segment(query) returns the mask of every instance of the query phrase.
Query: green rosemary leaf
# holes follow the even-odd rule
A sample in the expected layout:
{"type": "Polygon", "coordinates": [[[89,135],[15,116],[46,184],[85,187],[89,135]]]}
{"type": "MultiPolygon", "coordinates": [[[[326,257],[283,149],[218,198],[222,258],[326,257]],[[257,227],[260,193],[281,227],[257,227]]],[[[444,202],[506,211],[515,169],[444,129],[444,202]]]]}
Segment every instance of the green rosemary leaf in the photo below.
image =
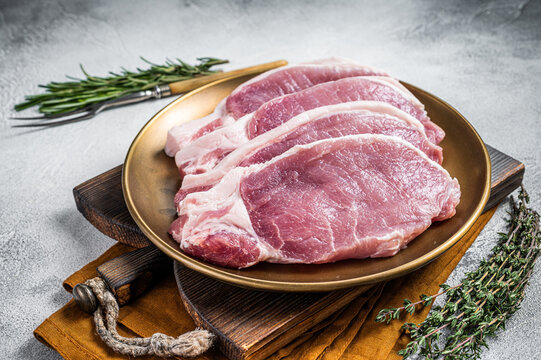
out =
{"type": "Polygon", "coordinates": [[[134,72],[121,68],[121,73],[109,72],[108,76],[102,77],[92,75],[80,64],[80,68],[84,76],[83,79],[67,76],[70,81],[62,82],[51,82],[47,84],[38,86],[45,89],[45,93],[25,96],[25,100],[14,106],[15,111],[20,111],[37,106],[40,113],[52,115],[77,110],[91,104],[113,99],[131,93],[152,88],[156,86],[190,79],[195,77],[208,75],[217,72],[209,68],[217,65],[227,63],[228,60],[206,57],[198,58],[199,64],[191,65],[177,58],[175,61],[167,59],[165,65],[155,64],[141,57],[142,61],[151,66],[147,69],[139,68],[134,72]]]}

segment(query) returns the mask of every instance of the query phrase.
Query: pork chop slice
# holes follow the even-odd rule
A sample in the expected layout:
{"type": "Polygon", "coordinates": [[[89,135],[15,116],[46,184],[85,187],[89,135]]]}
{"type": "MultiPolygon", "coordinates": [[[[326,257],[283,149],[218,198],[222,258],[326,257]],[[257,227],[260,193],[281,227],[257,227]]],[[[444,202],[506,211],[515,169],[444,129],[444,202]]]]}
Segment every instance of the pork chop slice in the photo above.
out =
{"type": "Polygon", "coordinates": [[[349,77],[373,75],[388,76],[385,72],[341,58],[331,58],[309,63],[281,67],[261,74],[242,84],[220,103],[212,114],[174,127],[168,132],[165,148],[166,155],[173,156],[181,149],[202,136],[209,133],[222,126],[232,123],[243,116],[253,112],[266,102],[277,97],[302,90],[318,84],[349,77]]]}
{"type": "Polygon", "coordinates": [[[305,145],[298,145],[267,162],[233,169],[213,188],[205,192],[194,193],[187,196],[181,210],[184,216],[174,223],[170,231],[183,251],[193,256],[218,265],[236,268],[248,267],[262,261],[277,263],[327,263],[344,259],[393,256],[414,238],[428,228],[433,221],[441,221],[454,216],[460,197],[458,180],[451,178],[447,171],[411,144],[394,136],[363,134],[322,140],[305,145]],[[174,230],[177,223],[182,223],[180,233],[174,230]]]}
{"type": "Polygon", "coordinates": [[[265,162],[283,153],[295,145],[303,145],[319,140],[357,134],[380,134],[400,137],[409,142],[427,154],[429,158],[441,164],[443,159],[442,149],[428,140],[422,124],[412,116],[386,103],[380,102],[360,101],[332,105],[321,107],[302,113],[287,121],[281,125],[243,144],[220,161],[216,167],[209,171],[201,174],[187,175],[183,178],[182,186],[175,197],[175,204],[179,204],[189,193],[207,190],[219,181],[228,172],[239,165],[245,167],[253,164],[265,162]]]}
{"type": "Polygon", "coordinates": [[[253,113],[245,116],[234,123],[219,129],[198,139],[178,152],[175,157],[176,164],[182,174],[198,174],[206,172],[214,168],[219,161],[242,144],[284,123],[300,113],[319,107],[341,103],[366,100],[384,102],[394,106],[418,119],[423,125],[430,141],[436,144],[443,138],[444,134],[443,130],[429,120],[424,109],[424,105],[396,80],[388,77],[352,77],[322,84],[291,94],[281,96],[266,103],[253,113]]]}

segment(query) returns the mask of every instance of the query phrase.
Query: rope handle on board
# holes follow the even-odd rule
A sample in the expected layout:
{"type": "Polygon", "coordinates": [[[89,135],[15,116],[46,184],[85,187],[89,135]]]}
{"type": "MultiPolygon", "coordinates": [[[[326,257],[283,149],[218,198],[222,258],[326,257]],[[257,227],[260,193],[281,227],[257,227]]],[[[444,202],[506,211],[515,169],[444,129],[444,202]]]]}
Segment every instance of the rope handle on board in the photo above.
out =
{"type": "Polygon", "coordinates": [[[146,338],[129,338],[121,336],[117,331],[116,325],[119,312],[119,306],[115,297],[108,289],[106,284],[99,276],[88,280],[83,284],[77,284],[73,289],[73,296],[76,302],[86,311],[93,314],[97,332],[104,343],[116,352],[133,357],[154,355],[161,357],[179,356],[184,357],[195,357],[205,352],[212,346],[214,335],[205,329],[196,329],[181,335],[176,338],[160,333],[156,333],[146,338]]]}

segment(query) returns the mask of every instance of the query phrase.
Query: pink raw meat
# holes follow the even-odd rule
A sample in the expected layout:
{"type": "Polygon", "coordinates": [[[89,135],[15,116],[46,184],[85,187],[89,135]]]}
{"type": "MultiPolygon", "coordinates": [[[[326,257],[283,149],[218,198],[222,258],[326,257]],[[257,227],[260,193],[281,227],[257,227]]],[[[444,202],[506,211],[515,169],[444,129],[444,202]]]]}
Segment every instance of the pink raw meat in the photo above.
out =
{"type": "Polygon", "coordinates": [[[338,58],[331,58],[312,63],[287,66],[278,68],[264,73],[244,83],[236,89],[218,105],[213,113],[205,117],[191,121],[173,128],[168,133],[165,149],[166,155],[173,156],[181,149],[200,137],[220,127],[231,123],[243,116],[253,112],[266,102],[277,97],[299,91],[318,84],[349,77],[373,75],[387,76],[385,72],[344,59],[338,58]]]}
{"type": "Polygon", "coordinates": [[[392,256],[405,247],[407,243],[429,227],[432,221],[440,221],[453,216],[460,197],[460,188],[457,180],[450,177],[447,171],[409,143],[396,137],[381,135],[353,135],[344,137],[322,140],[306,145],[296,146],[268,162],[233,169],[213,188],[205,192],[191,194],[186,197],[181,212],[185,215],[173,224],[170,231],[183,251],[193,256],[222,266],[242,268],[264,261],[279,263],[324,263],[353,258],[380,257],[392,256]],[[182,224],[180,233],[175,227],[182,224]]]}
{"type": "Polygon", "coordinates": [[[301,145],[328,138],[367,133],[397,136],[409,142],[427,154],[429,158],[441,164],[443,159],[442,149],[429,141],[424,131],[423,125],[416,119],[402,111],[386,103],[379,102],[359,101],[321,107],[302,113],[281,125],[253,139],[242,145],[219,162],[216,167],[205,173],[185,176],[180,189],[175,197],[175,203],[179,204],[187,195],[193,192],[207,190],[219,181],[228,172],[239,165],[244,167],[257,163],[263,163],[281,154],[296,145],[301,145]]]}
{"type": "Polygon", "coordinates": [[[362,100],[381,101],[394,106],[418,119],[423,125],[429,140],[436,144],[443,139],[445,134],[442,129],[430,121],[424,110],[424,105],[396,80],[388,77],[352,77],[322,84],[291,94],[274,99],[264,104],[255,112],[245,116],[234,123],[223,127],[198,139],[178,152],[175,157],[176,164],[182,174],[198,174],[211,170],[222,158],[242,144],[282,124],[298,114],[318,107],[335,104],[362,100]]]}

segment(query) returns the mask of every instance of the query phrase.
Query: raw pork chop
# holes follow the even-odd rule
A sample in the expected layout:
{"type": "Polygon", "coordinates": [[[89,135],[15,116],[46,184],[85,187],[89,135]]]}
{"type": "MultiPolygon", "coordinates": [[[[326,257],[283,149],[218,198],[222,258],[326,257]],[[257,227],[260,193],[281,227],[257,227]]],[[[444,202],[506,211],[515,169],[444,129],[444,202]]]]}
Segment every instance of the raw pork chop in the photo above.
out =
{"type": "Polygon", "coordinates": [[[432,142],[436,143],[443,138],[444,134],[443,130],[430,121],[424,110],[424,106],[405,88],[397,81],[388,77],[353,77],[317,85],[307,89],[271,100],[260,107],[256,112],[245,116],[234,123],[217,130],[198,139],[178,152],[175,157],[176,164],[182,174],[194,174],[203,173],[213,168],[222,158],[242,144],[280,125],[295,116],[308,110],[327,105],[363,100],[383,101],[396,107],[413,116],[423,123],[427,136],[432,142]]]}
{"type": "Polygon", "coordinates": [[[453,216],[460,197],[459,181],[450,177],[447,171],[409,143],[396,137],[381,135],[353,135],[344,137],[322,140],[306,145],[296,146],[268,162],[233,169],[214,187],[208,191],[188,195],[183,203],[182,232],[170,231],[184,252],[218,265],[237,268],[247,267],[262,261],[278,263],[325,263],[351,258],[382,257],[394,255],[411,240],[429,227],[432,221],[440,221],[453,216]]]}
{"type": "Polygon", "coordinates": [[[193,192],[207,190],[219,181],[228,172],[239,165],[244,167],[257,163],[263,163],[283,153],[295,145],[301,145],[328,138],[367,133],[397,136],[409,142],[427,154],[429,158],[441,164],[443,159],[442,149],[428,140],[421,123],[410,115],[388,104],[381,102],[360,101],[344,103],[317,108],[300,114],[281,125],[253,139],[242,145],[219,162],[215,168],[203,174],[189,175],[184,177],[181,188],[175,197],[176,204],[183,200],[186,195],[193,192]]]}
{"type": "Polygon", "coordinates": [[[180,149],[196,139],[224,125],[232,123],[239,118],[256,110],[264,103],[279,96],[296,92],[318,84],[344,78],[358,76],[376,75],[387,76],[384,72],[340,58],[331,58],[314,63],[294,65],[282,67],[266,72],[244,83],[236,89],[218,105],[213,113],[205,117],[172,128],[168,134],[165,149],[167,155],[174,156],[180,149]]]}

